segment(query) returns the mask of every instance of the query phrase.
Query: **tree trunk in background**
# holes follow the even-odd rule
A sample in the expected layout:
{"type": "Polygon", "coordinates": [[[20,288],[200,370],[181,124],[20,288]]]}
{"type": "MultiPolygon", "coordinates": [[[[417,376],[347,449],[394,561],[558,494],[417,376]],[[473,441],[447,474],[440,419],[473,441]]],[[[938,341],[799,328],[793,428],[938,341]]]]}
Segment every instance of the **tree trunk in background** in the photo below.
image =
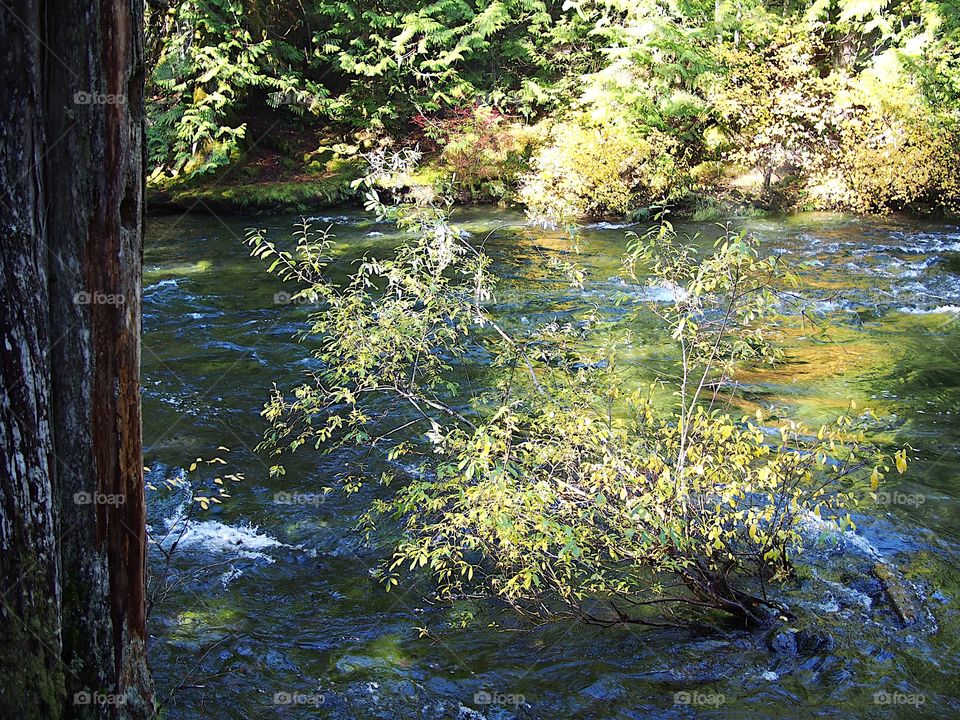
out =
{"type": "Polygon", "coordinates": [[[143,0],[94,1],[6,0],[0,11],[0,330],[3,345],[0,369],[0,718],[142,718],[152,715],[152,692],[145,657],[145,514],[142,465],[139,375],[140,300],[143,200],[143,0]]]}

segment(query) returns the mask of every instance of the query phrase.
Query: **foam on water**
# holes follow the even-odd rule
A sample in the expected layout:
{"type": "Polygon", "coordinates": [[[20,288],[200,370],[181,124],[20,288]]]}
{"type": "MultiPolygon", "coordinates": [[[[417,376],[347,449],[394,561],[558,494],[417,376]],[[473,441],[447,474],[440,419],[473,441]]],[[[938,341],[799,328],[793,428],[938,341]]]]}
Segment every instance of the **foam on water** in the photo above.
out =
{"type": "Polygon", "coordinates": [[[220,580],[223,587],[227,588],[232,582],[243,574],[241,570],[237,569],[232,563],[228,568],[228,570],[221,575],[220,580]]]}
{"type": "MultiPolygon", "coordinates": [[[[228,554],[247,559],[264,560],[269,563],[274,563],[276,559],[262,551],[269,549],[280,548],[297,549],[261,532],[257,526],[231,526],[215,520],[204,520],[200,521],[188,521],[186,529],[180,537],[177,549],[198,550],[211,553],[228,554]]],[[[180,531],[174,531],[173,535],[178,535],[180,531]]]]}
{"type": "Polygon", "coordinates": [[[305,218],[307,221],[314,222],[349,224],[354,225],[360,223],[364,218],[358,216],[342,215],[318,215],[316,216],[309,216],[305,218]]]}
{"type": "Polygon", "coordinates": [[[864,537],[852,531],[841,531],[835,523],[816,516],[811,512],[806,512],[800,522],[800,528],[811,539],[821,535],[826,535],[837,540],[844,548],[874,560],[882,559],[882,555],[872,543],[864,537]]]}
{"type": "Polygon", "coordinates": [[[960,235],[937,235],[920,233],[907,236],[891,235],[891,243],[886,245],[874,243],[862,245],[824,242],[814,237],[805,237],[806,243],[799,250],[806,265],[828,268],[825,279],[844,287],[839,303],[824,303],[817,309],[827,313],[839,310],[871,309],[877,313],[900,312],[915,314],[952,313],[960,311],[960,283],[955,273],[943,270],[945,258],[941,253],[960,250],[960,235]]]}
{"type": "MultiPolygon", "coordinates": [[[[188,509],[193,500],[193,489],[188,482],[179,489],[180,502],[162,522],[166,532],[155,540],[167,550],[175,543],[177,552],[181,550],[228,556],[250,560],[262,560],[268,563],[275,563],[275,558],[264,551],[278,549],[303,550],[302,546],[289,545],[264,532],[254,525],[232,526],[216,520],[204,520],[188,517],[188,509]]],[[[158,535],[148,526],[152,535],[158,535]]],[[[235,577],[241,574],[237,569],[235,577]]]]}
{"type": "Polygon", "coordinates": [[[947,235],[943,236],[924,233],[920,233],[910,238],[920,240],[918,243],[897,245],[894,249],[905,254],[927,254],[943,252],[953,252],[960,251],[960,236],[954,235],[947,235]]]}
{"type": "Polygon", "coordinates": [[[154,302],[160,304],[169,299],[172,293],[180,290],[179,285],[179,279],[175,278],[168,278],[144,287],[142,291],[142,297],[145,302],[154,302]]]}
{"type": "MultiPolygon", "coordinates": [[[[818,580],[826,585],[837,595],[847,600],[848,602],[858,604],[865,610],[871,610],[873,603],[872,597],[854,588],[849,587],[838,582],[821,578],[817,575],[818,580]]],[[[834,599],[833,603],[839,610],[839,605],[834,599]]]]}
{"type": "Polygon", "coordinates": [[[671,283],[651,284],[643,289],[641,293],[643,299],[658,302],[680,302],[686,299],[688,295],[686,291],[681,287],[671,283]]]}
{"type": "Polygon", "coordinates": [[[168,278],[149,285],[143,288],[144,293],[155,291],[166,287],[177,286],[179,281],[175,278],[168,278]]]}
{"type": "Polygon", "coordinates": [[[898,309],[902,312],[912,314],[933,314],[952,313],[950,314],[960,313],[960,306],[956,305],[944,305],[931,308],[903,307],[898,309]]]}
{"type": "Polygon", "coordinates": [[[588,224],[584,227],[591,229],[606,230],[618,230],[632,227],[635,223],[615,223],[603,221],[588,224]]]}

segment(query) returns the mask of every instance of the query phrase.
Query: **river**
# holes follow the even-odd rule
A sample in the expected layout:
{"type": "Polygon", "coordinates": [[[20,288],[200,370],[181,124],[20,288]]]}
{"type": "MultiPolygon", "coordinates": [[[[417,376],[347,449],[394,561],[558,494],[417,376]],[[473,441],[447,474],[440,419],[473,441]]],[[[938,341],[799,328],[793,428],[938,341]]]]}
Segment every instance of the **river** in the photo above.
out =
{"type": "MultiPolygon", "coordinates": [[[[347,458],[302,451],[288,461],[286,477],[270,478],[268,460],[253,451],[266,425],[258,413],[273,383],[290,389],[313,360],[296,338],[309,308],[275,302],[281,286],[242,244],[246,226],[268,227],[274,240],[289,236],[296,216],[222,217],[190,214],[149,219],[144,260],[143,408],[151,535],[160,540],[185,512],[186,488],[166,487],[198,458],[224,458],[231,498],[205,512],[196,508],[165,575],[170,579],[150,614],[151,664],[167,718],[470,718],[960,718],[960,241],[958,225],[910,218],[812,214],[731,222],[759,235],[764,253],[779,253],[800,264],[831,335],[791,341],[786,364],[743,377],[744,406],[784,407],[811,423],[833,419],[853,400],[879,414],[878,441],[913,445],[909,473],[891,477],[880,503],[859,507],[856,532],[821,540],[806,568],[784,593],[800,616],[789,643],[764,631],[599,629],[569,623],[532,629],[511,622],[511,632],[484,627],[503,610],[478,607],[479,623],[460,629],[446,608],[429,605],[415,593],[385,593],[370,575],[384,549],[365,547],[351,528],[372,493],[319,495],[347,458]],[[879,558],[899,568],[923,598],[922,620],[904,629],[869,569],[879,558]],[[300,494],[299,504],[277,502],[277,492],[300,494]]],[[[480,208],[459,210],[454,221],[475,237],[485,237],[502,282],[498,295],[502,313],[530,326],[597,306],[611,317],[623,311],[614,298],[650,299],[650,291],[619,278],[625,231],[643,229],[603,223],[586,227],[579,261],[588,273],[583,292],[548,277],[544,260],[566,249],[559,233],[527,226],[518,212],[480,208]]],[[[351,208],[316,216],[338,236],[332,273],[341,275],[364,253],[382,253],[398,240],[394,230],[351,208]]],[[[722,230],[714,223],[677,225],[705,247],[722,230]]],[[[154,546],[150,563],[155,576],[164,572],[164,558],[154,546]]],[[[663,350],[639,343],[636,352],[650,357],[663,350]]]]}

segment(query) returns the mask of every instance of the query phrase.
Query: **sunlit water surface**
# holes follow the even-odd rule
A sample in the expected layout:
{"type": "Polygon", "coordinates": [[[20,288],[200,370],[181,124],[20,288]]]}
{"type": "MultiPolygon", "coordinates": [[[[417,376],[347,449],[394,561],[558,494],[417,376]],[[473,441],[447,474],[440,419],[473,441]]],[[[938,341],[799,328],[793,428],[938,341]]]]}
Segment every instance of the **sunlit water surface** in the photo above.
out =
{"type": "MultiPolygon", "coordinates": [[[[854,400],[881,416],[876,440],[916,447],[908,475],[892,478],[886,489],[895,502],[860,508],[857,533],[822,541],[807,558],[815,565],[782,593],[797,613],[798,642],[785,642],[762,631],[689,631],[605,630],[568,624],[529,629],[497,607],[479,606],[477,623],[461,630],[447,608],[428,605],[416,592],[386,594],[369,574],[386,550],[365,546],[351,529],[376,488],[348,497],[338,492],[317,503],[278,504],[276,492],[316,494],[344,473],[347,458],[303,451],[287,461],[286,477],[269,478],[268,460],[252,451],[266,426],[258,413],[273,383],[289,389],[314,362],[295,337],[310,309],[274,302],[283,287],[249,256],[242,240],[246,226],[268,227],[275,239],[288,238],[296,217],[161,217],[150,219],[145,249],[143,379],[146,458],[149,466],[152,535],[161,540],[186,507],[185,492],[165,490],[163,480],[181,475],[197,457],[224,457],[224,473],[243,473],[243,482],[230,482],[232,498],[193,519],[173,557],[169,575],[178,582],[163,593],[150,613],[151,657],[159,695],[170,719],[215,718],[883,718],[960,717],[960,641],[957,637],[960,545],[960,226],[898,217],[872,218],[820,214],[739,222],[762,238],[763,250],[802,263],[818,312],[832,327],[828,340],[811,334],[791,341],[786,365],[744,377],[742,407],[784,408],[813,423],[835,418],[854,400]],[[901,569],[925,600],[924,618],[903,629],[870,568],[879,558],[901,569]]],[[[578,261],[588,270],[585,290],[575,290],[548,273],[548,260],[570,249],[560,233],[527,227],[518,213],[481,209],[460,211],[455,220],[498,260],[500,315],[519,330],[555,319],[577,318],[596,305],[609,319],[621,318],[631,304],[658,298],[658,290],[627,283],[619,275],[625,232],[644,228],[599,224],[587,228],[578,261]]],[[[332,273],[341,276],[358,256],[389,251],[399,236],[358,211],[346,210],[315,217],[338,236],[332,273]]],[[[649,367],[669,360],[669,347],[653,325],[641,323],[623,362],[642,378],[649,367]]],[[[679,227],[706,248],[721,230],[715,223],[679,227]]],[[[164,560],[154,548],[150,567],[160,574],[164,560]]]]}

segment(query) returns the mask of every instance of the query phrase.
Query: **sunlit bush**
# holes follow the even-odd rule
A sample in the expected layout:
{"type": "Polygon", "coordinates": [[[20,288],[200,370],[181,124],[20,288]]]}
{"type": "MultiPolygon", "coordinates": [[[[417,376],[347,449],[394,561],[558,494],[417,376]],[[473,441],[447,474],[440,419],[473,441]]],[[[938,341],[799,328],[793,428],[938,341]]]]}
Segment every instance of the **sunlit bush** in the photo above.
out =
{"type": "MultiPolygon", "coordinates": [[[[394,525],[393,552],[377,574],[388,590],[404,582],[402,571],[426,573],[442,599],[490,597],[538,619],[573,617],[600,624],[681,624],[694,615],[721,611],[751,624],[782,608],[766,594],[766,581],[786,578],[802,546],[801,522],[812,514],[851,524],[845,509],[876,486],[891,463],[864,440],[857,417],[844,416],[819,428],[808,428],[788,417],[739,416],[728,401],[733,373],[744,364],[775,362],[781,288],[796,281],[777,259],[760,257],[756,239],[729,232],[704,259],[681,244],[667,223],[629,244],[624,273],[636,283],[651,273],[658,286],[672,288],[674,301],[653,309],[676,344],[676,364],[649,386],[629,386],[613,352],[594,352],[596,317],[569,324],[551,322],[515,334],[499,323],[491,263],[482,246],[450,225],[442,208],[434,204],[385,207],[372,191],[367,206],[407,231],[396,253],[384,259],[365,258],[345,284],[333,283],[325,269],[329,238],[303,223],[294,248],[286,251],[255,229],[248,236],[255,253],[320,306],[305,333],[315,345],[316,366],[290,394],[276,388],[263,413],[271,424],[262,447],[276,455],[310,445],[327,452],[359,446],[362,450],[342,479],[347,493],[379,478],[380,487],[363,522],[369,540],[394,525]],[[675,403],[653,402],[652,391],[663,384],[675,389],[675,403]],[[410,469],[402,479],[385,461],[410,469]]],[[[906,451],[897,452],[894,464],[904,471],[906,451]]]]}
{"type": "Polygon", "coordinates": [[[792,200],[811,208],[874,211],[911,206],[919,202],[950,205],[957,197],[953,157],[958,142],[949,117],[931,107],[915,81],[905,72],[897,52],[887,52],[872,59],[868,67],[857,73],[842,67],[824,75],[819,66],[828,50],[823,38],[803,29],[793,27],[782,30],[765,47],[718,49],[725,72],[716,74],[708,92],[711,103],[725,120],[726,130],[735,140],[726,158],[741,166],[758,170],[765,190],[771,190],[778,180],[791,176],[803,195],[792,200]]]}
{"type": "Polygon", "coordinates": [[[478,105],[451,111],[443,117],[432,118],[420,115],[413,120],[422,130],[423,138],[428,149],[435,149],[439,155],[439,167],[449,179],[458,199],[470,201],[496,200],[510,195],[539,138],[532,128],[519,120],[505,115],[491,106],[478,105]]]}
{"type": "Polygon", "coordinates": [[[918,201],[949,202],[956,194],[954,176],[956,139],[927,105],[918,88],[900,74],[894,58],[882,58],[877,61],[875,70],[863,73],[858,78],[844,78],[827,115],[832,121],[833,142],[822,145],[822,155],[808,177],[808,192],[815,207],[873,211],[910,206],[918,201]]]}
{"type": "Polygon", "coordinates": [[[643,133],[620,121],[594,122],[582,116],[553,126],[549,142],[533,157],[531,173],[524,178],[519,195],[533,217],[554,222],[592,215],[623,214],[674,198],[685,185],[687,173],[676,156],[679,146],[678,140],[654,129],[643,133]]]}
{"type": "Polygon", "coordinates": [[[812,60],[816,50],[809,37],[786,31],[764,47],[744,48],[723,47],[716,50],[724,71],[715,75],[709,85],[708,98],[722,120],[726,132],[733,139],[725,158],[740,166],[759,170],[765,189],[769,189],[775,177],[809,168],[815,163],[824,143],[829,141],[829,132],[824,126],[831,95],[829,86],[816,75],[812,60]]]}

